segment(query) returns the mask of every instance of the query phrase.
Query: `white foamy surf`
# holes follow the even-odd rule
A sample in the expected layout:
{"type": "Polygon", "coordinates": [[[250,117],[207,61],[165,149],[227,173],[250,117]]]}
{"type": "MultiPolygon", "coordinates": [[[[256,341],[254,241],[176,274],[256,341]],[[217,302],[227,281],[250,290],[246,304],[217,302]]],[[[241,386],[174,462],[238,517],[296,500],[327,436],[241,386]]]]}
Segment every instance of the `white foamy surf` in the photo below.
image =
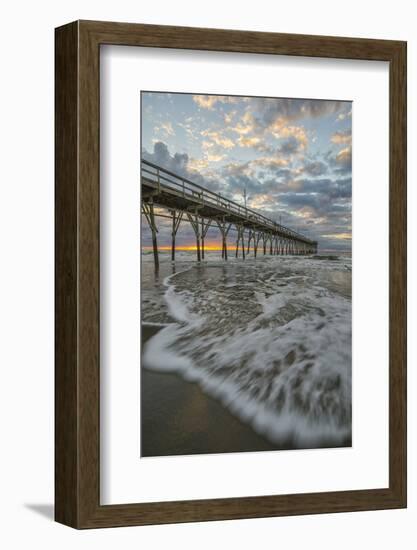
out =
{"type": "Polygon", "coordinates": [[[295,447],[349,444],[351,436],[351,329],[350,258],[340,258],[336,260],[295,257],[267,257],[256,260],[221,262],[213,255],[201,266],[195,265],[193,257],[183,254],[181,270],[166,277],[157,292],[153,287],[143,299],[143,322],[155,320],[156,294],[160,293],[159,322],[169,323],[145,343],[143,357],[143,366],[148,369],[179,372],[185,379],[197,382],[205,392],[220,400],[230,411],[274,443],[295,447]]]}

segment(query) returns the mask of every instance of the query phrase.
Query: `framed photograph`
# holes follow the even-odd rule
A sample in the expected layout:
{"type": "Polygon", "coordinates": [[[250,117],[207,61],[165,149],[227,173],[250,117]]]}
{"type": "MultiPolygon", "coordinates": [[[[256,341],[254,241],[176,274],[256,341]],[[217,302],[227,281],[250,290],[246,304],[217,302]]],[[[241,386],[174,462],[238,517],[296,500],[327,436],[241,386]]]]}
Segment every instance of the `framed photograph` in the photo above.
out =
{"type": "Polygon", "coordinates": [[[56,29],[56,520],[75,529],[398,508],[406,507],[406,42],[84,21],[76,21],[56,29]]]}

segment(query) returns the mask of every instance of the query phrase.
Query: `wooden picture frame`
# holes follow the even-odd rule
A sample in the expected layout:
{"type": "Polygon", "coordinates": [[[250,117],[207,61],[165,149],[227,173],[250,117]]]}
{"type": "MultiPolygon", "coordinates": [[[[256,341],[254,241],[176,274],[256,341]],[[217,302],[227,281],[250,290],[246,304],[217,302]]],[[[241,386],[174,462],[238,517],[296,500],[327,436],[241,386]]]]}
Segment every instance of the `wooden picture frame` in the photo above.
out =
{"type": "Polygon", "coordinates": [[[86,21],[77,21],[56,29],[56,322],[55,481],[56,485],[55,520],[78,529],[183,522],[400,508],[406,507],[406,42],[316,36],[86,21]],[[389,284],[389,487],[378,489],[201,500],[113,505],[99,505],[100,469],[99,456],[100,435],[99,274],[99,47],[105,44],[233,52],[381,61],[389,62],[390,99],[389,160],[389,237],[390,241],[389,284]]]}

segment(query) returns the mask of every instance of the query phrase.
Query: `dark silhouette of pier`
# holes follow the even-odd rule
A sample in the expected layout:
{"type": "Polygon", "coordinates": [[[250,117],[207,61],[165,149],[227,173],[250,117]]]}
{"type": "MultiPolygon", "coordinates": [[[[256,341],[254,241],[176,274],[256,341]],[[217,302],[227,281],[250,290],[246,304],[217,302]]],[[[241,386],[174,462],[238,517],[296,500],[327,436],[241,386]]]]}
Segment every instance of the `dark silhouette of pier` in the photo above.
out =
{"type": "Polygon", "coordinates": [[[163,207],[170,214],[165,216],[172,220],[172,235],[171,258],[175,261],[176,237],[180,224],[185,221],[190,223],[195,231],[197,260],[201,261],[204,257],[205,238],[210,227],[215,227],[219,229],[222,242],[222,258],[228,260],[227,239],[230,229],[237,231],[236,244],[236,258],[240,248],[243,259],[250,251],[252,242],[253,253],[256,258],[260,246],[263,254],[280,255],[303,255],[317,253],[317,242],[295,231],[276,222],[256,211],[239,204],[207,189],[185,178],[148,161],[141,159],[141,209],[151,229],[155,266],[159,267],[157,238],[158,230],[156,219],[160,215],[155,212],[155,207],[163,207]]]}

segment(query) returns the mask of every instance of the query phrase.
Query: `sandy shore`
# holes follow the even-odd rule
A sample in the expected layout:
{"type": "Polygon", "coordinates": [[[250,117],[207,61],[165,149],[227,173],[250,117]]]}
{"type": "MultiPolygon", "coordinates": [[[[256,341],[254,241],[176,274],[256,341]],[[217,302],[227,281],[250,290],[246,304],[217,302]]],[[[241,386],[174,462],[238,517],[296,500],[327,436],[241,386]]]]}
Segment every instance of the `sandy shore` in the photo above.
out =
{"type": "MultiPolygon", "coordinates": [[[[182,377],[176,374],[155,372],[142,368],[141,373],[141,457],[158,456],[255,451],[277,450],[283,447],[275,446],[258,434],[249,426],[241,422],[217,401],[203,393],[197,384],[185,381],[182,377]]],[[[159,328],[154,326],[144,325],[142,329],[142,341],[146,342],[159,328]]]]}

